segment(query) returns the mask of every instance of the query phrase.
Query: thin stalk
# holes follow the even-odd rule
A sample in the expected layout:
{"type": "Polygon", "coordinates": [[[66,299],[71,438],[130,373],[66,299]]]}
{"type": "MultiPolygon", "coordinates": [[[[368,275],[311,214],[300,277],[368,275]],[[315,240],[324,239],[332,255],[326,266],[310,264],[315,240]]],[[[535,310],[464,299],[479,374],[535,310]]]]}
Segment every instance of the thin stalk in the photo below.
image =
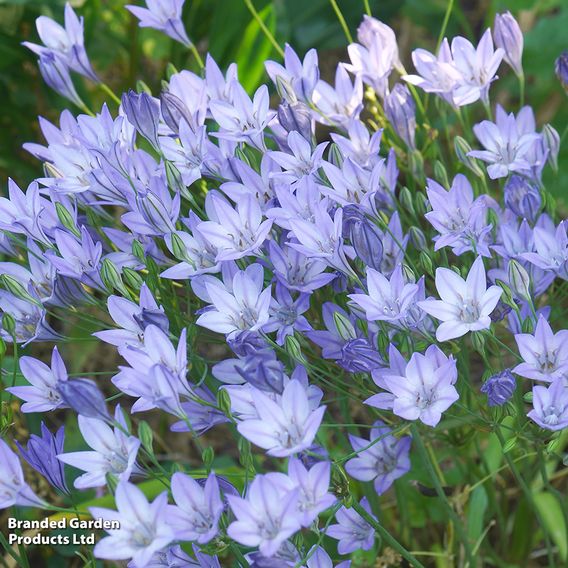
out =
{"type": "Polygon", "coordinates": [[[268,28],[255,8],[251,0],[244,0],[245,4],[251,13],[253,17],[257,22],[260,28],[270,42],[281,57],[284,57],[284,52],[281,46],[279,45],[271,31],[268,28]]]}
{"type": "Polygon", "coordinates": [[[417,559],[405,548],[371,515],[356,501],[353,504],[353,508],[366,522],[370,524],[381,537],[386,544],[387,544],[402,556],[409,564],[415,568],[425,568],[423,564],[417,559]]]}
{"type": "Polygon", "coordinates": [[[336,0],[330,0],[330,3],[337,16],[337,17],[342,28],[349,43],[353,43],[353,39],[348,27],[345,19],[338,5],[336,0]]]}
{"type": "Polygon", "coordinates": [[[423,441],[417,426],[413,424],[412,427],[413,441],[416,445],[433,483],[435,491],[443,503],[447,511],[464,548],[468,566],[473,567],[475,565],[470,542],[469,541],[465,529],[461,520],[448,500],[436,471],[436,467],[433,464],[427,449],[423,441]]]}
{"type": "Polygon", "coordinates": [[[99,85],[102,90],[108,95],[109,95],[114,102],[118,105],[122,104],[120,99],[112,90],[107,84],[101,82],[99,85]]]}
{"type": "Polygon", "coordinates": [[[437,47],[436,50],[438,51],[444,38],[449,21],[453,8],[454,4],[454,0],[449,0],[442,25],[437,43],[437,47]]]}

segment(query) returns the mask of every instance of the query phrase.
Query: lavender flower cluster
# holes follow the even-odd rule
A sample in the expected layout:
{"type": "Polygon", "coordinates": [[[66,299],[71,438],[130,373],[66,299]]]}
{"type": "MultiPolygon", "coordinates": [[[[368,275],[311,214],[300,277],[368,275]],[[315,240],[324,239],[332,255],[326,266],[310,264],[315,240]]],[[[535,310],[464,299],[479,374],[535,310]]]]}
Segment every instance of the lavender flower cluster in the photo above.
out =
{"type": "MultiPolygon", "coordinates": [[[[65,470],[81,471],[73,487],[114,492],[116,508],[91,507],[92,516],[121,522],[93,548],[96,559],[129,560],[128,566],[221,566],[219,558],[233,557],[234,565],[262,567],[347,567],[351,552],[373,549],[379,534],[415,567],[422,564],[386,532],[371,501],[354,488],[368,486],[380,497],[411,470],[412,447],[421,431],[444,427],[444,415],[467,412],[472,390],[485,415],[505,410],[516,396],[529,429],[555,432],[568,427],[568,332],[549,322],[554,293],[568,278],[568,223],[554,220],[554,204],[542,181],[544,167],[556,168],[560,137],[550,124],[538,129],[530,105],[515,111],[491,102],[490,89],[508,65],[523,83],[523,33],[510,13],[499,14],[476,46],[463,37],[442,41],[436,54],[418,48],[413,52],[414,75],[404,70],[393,29],[366,15],[331,84],[320,78],[317,52],[311,49],[302,60],[288,44],[282,62],[265,62],[276,95],[265,84],[250,96],[240,84],[235,64],[224,73],[208,54],[200,74],[185,70],[172,74],[158,97],[146,91],[124,93],[114,115],[105,104],[97,114],[87,109],[74,88],[72,72],[98,83],[83,45],[83,22],[67,4],[64,27],[43,16],[36,22],[42,45],[31,44],[46,83],[86,113],[63,112],[58,125],[39,118],[46,144],[28,143],[24,148],[44,164],[44,175],[23,190],[10,179],[7,197],[0,198],[0,251],[13,260],[0,263],[0,338],[16,346],[64,340],[55,314],[103,313],[97,339],[114,347],[124,362],[109,380],[70,377],[56,346],[49,365],[28,355],[18,359],[24,383],[5,390],[22,401],[21,413],[45,413],[68,407],[78,414],[78,426],[89,451],[65,451],[63,429],[52,435],[47,427],[19,448],[21,456],[63,494],[69,494],[65,470]],[[132,420],[138,412],[170,414],[173,436],[186,436],[202,455],[202,468],[164,466],[153,453],[150,426],[132,420]],[[212,448],[203,448],[204,432],[232,432],[241,465],[235,478],[216,471],[212,448]],[[449,159],[435,139],[434,113],[453,128],[449,159]],[[146,477],[159,478],[166,489],[152,500],[134,481],[146,477]],[[221,337],[226,348],[223,360],[208,360],[207,346],[221,337]],[[364,437],[346,423],[350,411],[367,420],[364,437]],[[483,385],[466,371],[475,357],[484,361],[483,385]],[[103,392],[123,395],[112,411],[103,392]],[[480,110],[488,116],[470,128],[470,115],[480,110]]],[[[0,506],[52,507],[26,484],[16,452],[0,441],[0,506]]],[[[148,0],[146,8],[128,7],[142,25],[156,28],[194,50],[181,21],[182,0],[148,0]]],[[[567,55],[557,62],[559,81],[568,86],[567,55]]]]}

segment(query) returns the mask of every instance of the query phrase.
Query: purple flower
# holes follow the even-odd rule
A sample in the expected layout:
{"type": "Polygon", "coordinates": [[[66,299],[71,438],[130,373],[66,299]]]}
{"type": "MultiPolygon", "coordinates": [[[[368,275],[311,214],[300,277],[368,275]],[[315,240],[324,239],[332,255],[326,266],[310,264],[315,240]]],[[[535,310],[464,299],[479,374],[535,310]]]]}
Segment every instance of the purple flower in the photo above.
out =
{"type": "Polygon", "coordinates": [[[406,317],[418,290],[418,284],[406,283],[400,263],[392,274],[389,280],[381,273],[371,268],[366,269],[368,294],[350,294],[349,298],[365,312],[368,321],[385,321],[395,324],[406,317]]]}
{"type": "Polygon", "coordinates": [[[153,28],[161,31],[177,41],[187,46],[191,46],[191,42],[186,33],[182,20],[182,13],[183,5],[185,0],[146,0],[147,9],[132,5],[127,5],[126,8],[139,19],[139,26],[153,28]]]}
{"type": "Polygon", "coordinates": [[[13,180],[8,179],[8,192],[9,198],[0,197],[0,230],[21,234],[51,247],[51,240],[46,236],[45,229],[51,215],[56,216],[52,212],[54,208],[50,202],[41,196],[37,182],[32,182],[24,193],[13,180]]]}
{"type": "Polygon", "coordinates": [[[551,382],[550,386],[534,386],[532,391],[533,395],[533,409],[526,415],[544,429],[555,431],[562,430],[568,426],[568,389],[565,384],[565,380],[561,378],[557,378],[551,382]]]}
{"type": "Polygon", "coordinates": [[[535,221],[541,206],[542,200],[538,187],[525,177],[514,174],[507,181],[504,188],[504,197],[505,205],[518,216],[531,222],[535,221]]]}
{"type": "Polygon", "coordinates": [[[509,11],[501,14],[496,14],[494,25],[494,37],[496,46],[502,49],[504,53],[503,58],[519,77],[523,76],[522,60],[523,46],[524,44],[522,32],[518,23],[509,11]]]}
{"type": "Polygon", "coordinates": [[[246,270],[237,272],[232,279],[230,291],[219,281],[207,283],[205,286],[212,304],[211,308],[200,315],[196,323],[213,331],[226,334],[244,330],[255,331],[259,329],[269,321],[269,311],[271,299],[271,287],[269,286],[263,290],[264,283],[263,270],[259,264],[249,266],[246,270]]]}
{"type": "Polygon", "coordinates": [[[268,557],[273,556],[284,542],[301,528],[300,517],[297,513],[299,488],[291,489],[288,478],[282,474],[273,473],[264,475],[257,475],[247,490],[246,498],[231,495],[227,495],[228,502],[236,518],[229,526],[227,530],[229,536],[236,541],[246,546],[259,547],[261,554],[268,557]]]}
{"type": "Polygon", "coordinates": [[[51,485],[63,493],[69,494],[65,479],[64,465],[58,461],[57,455],[63,451],[65,435],[64,426],[61,426],[54,436],[42,421],[41,424],[41,437],[32,434],[25,450],[19,442],[15,442],[22,456],[26,461],[32,467],[47,479],[51,485]]]}
{"type": "Polygon", "coordinates": [[[288,475],[294,486],[299,487],[298,507],[302,526],[309,527],[317,518],[319,514],[329,508],[335,503],[336,499],[329,491],[331,466],[329,462],[320,462],[307,469],[302,463],[300,459],[294,457],[289,459],[288,470],[288,475]]]}
{"type": "Polygon", "coordinates": [[[191,234],[184,231],[176,231],[173,233],[165,236],[166,245],[171,252],[174,253],[174,234],[177,236],[183,245],[183,251],[176,250],[176,255],[181,262],[165,270],[161,275],[164,278],[175,279],[183,279],[192,278],[201,274],[212,273],[219,272],[220,266],[216,259],[219,252],[215,246],[211,244],[201,232],[200,227],[202,221],[196,216],[194,212],[190,212],[189,218],[182,220],[191,231],[191,234]]]}
{"type": "Polygon", "coordinates": [[[328,284],[336,277],[335,274],[323,272],[327,266],[325,262],[316,258],[310,258],[293,248],[288,246],[281,247],[273,240],[269,240],[267,244],[270,259],[272,263],[274,275],[278,281],[289,289],[305,293],[310,293],[328,284]]]}
{"type": "Polygon", "coordinates": [[[162,136],[159,139],[160,146],[165,158],[174,164],[182,176],[183,185],[188,186],[202,177],[201,168],[207,152],[206,143],[207,139],[207,135],[205,126],[198,127],[195,131],[190,127],[184,118],[179,123],[179,142],[170,137],[162,136]]]}
{"type": "Polygon", "coordinates": [[[480,159],[490,164],[487,169],[488,174],[491,179],[505,177],[511,172],[529,173],[534,162],[530,158],[529,153],[541,138],[535,131],[534,115],[532,109],[526,106],[521,109],[516,117],[513,113],[507,115],[501,106],[497,104],[496,113],[496,123],[486,120],[473,126],[474,133],[485,149],[481,151],[468,151],[468,156],[480,159]]]}
{"type": "Polygon", "coordinates": [[[414,101],[410,92],[406,86],[399,83],[397,83],[391,92],[385,97],[384,108],[387,117],[394,129],[396,133],[406,144],[411,150],[415,150],[416,108],[414,101]]]}
{"type": "Polygon", "coordinates": [[[107,419],[109,416],[104,395],[100,390],[95,381],[84,378],[60,382],[58,386],[58,391],[65,405],[86,417],[101,419],[107,419]]]}
{"type": "Polygon", "coordinates": [[[382,366],[384,362],[379,352],[367,338],[360,337],[356,339],[351,339],[344,344],[341,350],[342,357],[336,362],[349,372],[360,372],[369,373],[382,366]]]}
{"type": "Polygon", "coordinates": [[[347,206],[344,215],[344,229],[349,235],[349,239],[355,251],[356,255],[366,266],[374,269],[380,271],[380,266],[383,254],[382,234],[375,224],[369,220],[363,212],[356,206],[347,206]],[[348,208],[352,208],[353,216],[349,214],[348,208]]]}
{"type": "Polygon", "coordinates": [[[396,415],[408,420],[420,420],[425,424],[433,427],[437,425],[443,413],[460,397],[454,385],[457,379],[457,368],[455,359],[451,357],[446,357],[437,346],[431,345],[424,354],[414,353],[404,370],[404,374],[382,374],[380,382],[388,392],[376,394],[364,402],[379,409],[391,409],[396,415]]]}
{"type": "Polygon", "coordinates": [[[313,102],[317,110],[316,119],[325,124],[331,125],[338,124],[344,126],[348,124],[351,119],[358,118],[363,106],[363,87],[361,75],[356,76],[353,82],[352,82],[344,65],[338,64],[335,76],[335,85],[333,87],[323,80],[319,80],[313,94],[313,102]]]}
{"type": "Polygon", "coordinates": [[[17,456],[4,440],[0,439],[0,509],[8,508],[14,505],[26,507],[43,507],[43,501],[36,495],[25,481],[21,465],[17,456]]]}
{"type": "Polygon", "coordinates": [[[271,316],[269,322],[263,326],[263,331],[267,333],[277,331],[276,342],[280,345],[284,344],[287,336],[294,335],[294,331],[303,332],[311,330],[311,326],[303,315],[310,307],[310,295],[306,293],[301,293],[294,299],[287,288],[278,281],[275,288],[275,298],[272,299],[270,310],[271,316]]]}
{"type": "Polygon", "coordinates": [[[76,237],[65,231],[58,229],[54,232],[57,249],[61,256],[57,256],[53,250],[49,250],[45,253],[49,260],[56,269],[58,274],[79,280],[86,285],[99,289],[103,288],[99,273],[99,266],[102,254],[102,245],[101,241],[95,242],[86,227],[82,225],[80,242],[76,237]]]}
{"type": "Polygon", "coordinates": [[[18,386],[7,388],[8,392],[26,401],[21,407],[21,412],[43,412],[53,410],[63,406],[64,404],[58,389],[60,383],[68,380],[65,365],[56,347],[54,347],[51,360],[51,368],[44,363],[34,358],[26,356],[21,357],[19,362],[22,375],[29,382],[31,386],[18,386]]]}
{"type": "Polygon", "coordinates": [[[322,406],[311,410],[307,391],[298,380],[292,380],[285,386],[281,399],[277,402],[258,389],[252,389],[254,404],[259,417],[244,420],[238,423],[237,428],[240,434],[256,445],[266,450],[268,455],[278,457],[286,457],[306,449],[312,444],[321,423],[326,407],[322,406]]]}
{"type": "Polygon", "coordinates": [[[154,325],[149,325],[145,330],[143,347],[136,347],[128,345],[119,348],[119,352],[126,360],[131,367],[120,367],[120,372],[113,377],[112,381],[120,390],[131,396],[140,397],[132,407],[133,412],[144,411],[158,407],[183,418],[184,414],[180,405],[179,395],[191,395],[191,389],[187,380],[187,358],[186,329],[181,332],[178,345],[176,349],[164,331],[154,325]]]}
{"type": "Polygon", "coordinates": [[[409,452],[412,439],[408,436],[404,436],[398,439],[390,434],[391,430],[378,420],[371,430],[369,440],[355,436],[349,435],[350,442],[355,452],[357,452],[357,457],[350,460],[345,464],[345,469],[352,477],[361,481],[373,481],[376,492],[381,495],[387,491],[396,479],[400,478],[410,470],[409,452]]]}
{"type": "Polygon", "coordinates": [[[264,142],[264,130],[272,117],[269,107],[269,95],[267,87],[263,85],[256,92],[252,100],[238,81],[234,80],[232,84],[232,99],[231,103],[221,100],[214,100],[210,102],[210,111],[220,127],[220,131],[215,134],[220,138],[236,142],[248,142],[262,152],[266,150],[264,142]]]}
{"type": "Polygon", "coordinates": [[[123,560],[132,559],[138,568],[143,568],[148,566],[153,555],[171,543],[175,538],[174,530],[168,524],[167,492],[162,492],[151,504],[140,489],[127,481],[123,481],[118,484],[115,495],[117,511],[96,507],[89,508],[92,517],[114,522],[118,524],[118,528],[105,529],[109,535],[102,539],[95,545],[93,553],[96,558],[108,560],[123,560]]]}
{"type": "Polygon", "coordinates": [[[531,379],[549,382],[568,377],[568,330],[561,330],[555,334],[547,320],[543,316],[539,316],[534,335],[523,333],[514,336],[521,356],[524,362],[513,368],[513,372],[521,376],[531,379]]]}
{"type": "MultiPolygon", "coordinates": [[[[365,550],[369,550],[373,547],[375,539],[375,529],[352,508],[341,507],[335,516],[338,524],[331,525],[326,531],[326,535],[339,541],[338,544],[338,550],[339,554],[348,554],[356,551],[360,549],[365,550]]],[[[372,516],[373,516],[367,499],[363,498],[359,504],[372,516]]]]}
{"type": "Polygon", "coordinates": [[[148,286],[144,282],[140,289],[140,295],[139,304],[118,296],[110,296],[107,301],[107,307],[110,316],[121,329],[105,330],[92,334],[105,342],[118,347],[128,345],[139,346],[143,344],[144,330],[149,325],[154,325],[166,333],[169,327],[169,323],[162,307],[158,306],[148,286]]]}
{"type": "Polygon", "coordinates": [[[214,473],[210,473],[203,487],[191,477],[181,472],[177,472],[172,475],[171,482],[171,489],[174,500],[177,506],[168,506],[168,524],[175,530],[177,539],[187,541],[194,541],[200,544],[204,544],[210,541],[218,532],[218,523],[224,508],[221,498],[217,478],[214,473]]]}
{"type": "Polygon", "coordinates": [[[160,115],[159,101],[146,92],[138,93],[130,89],[128,92],[123,94],[121,100],[121,107],[129,122],[135,127],[138,132],[152,144],[154,148],[159,148],[158,137],[158,126],[160,115]]]}
{"type": "Polygon", "coordinates": [[[105,486],[107,482],[106,478],[108,474],[116,477],[118,481],[128,481],[133,471],[137,469],[135,462],[140,445],[140,441],[134,436],[128,434],[128,428],[121,408],[118,404],[115,410],[116,425],[114,429],[100,419],[87,417],[79,414],[78,421],[79,428],[85,441],[93,451],[82,451],[66,453],[61,453],[57,456],[60,461],[86,472],[75,479],[74,486],[79,489],[105,486]]]}
{"type": "Polygon", "coordinates": [[[290,225],[295,237],[300,242],[289,242],[289,246],[310,257],[322,259],[330,266],[347,274],[353,274],[353,270],[348,263],[342,236],[342,209],[336,209],[333,219],[321,202],[315,209],[313,217],[311,221],[295,218],[290,219],[290,225]]]}
{"type": "Polygon", "coordinates": [[[42,46],[27,42],[23,42],[24,45],[40,56],[51,53],[56,54],[73,70],[94,81],[99,82],[98,78],[91,66],[84,45],[84,30],[83,17],[78,17],[69,3],[65,4],[65,28],[47,16],[40,16],[36,21],[37,32],[45,46],[42,46]]]}
{"type": "Polygon", "coordinates": [[[347,129],[348,137],[341,136],[337,133],[331,133],[330,135],[335,144],[339,147],[344,157],[349,157],[358,164],[364,167],[371,167],[381,160],[379,153],[382,134],[382,129],[372,133],[368,129],[363,122],[358,119],[353,119],[348,122],[347,129]]]}
{"type": "Polygon", "coordinates": [[[474,199],[473,189],[468,179],[462,174],[458,174],[452,182],[452,187],[448,191],[434,180],[428,179],[427,194],[432,210],[425,214],[426,218],[439,233],[434,239],[436,251],[446,246],[451,246],[454,253],[459,255],[472,250],[484,256],[491,256],[487,242],[491,228],[486,222],[487,212],[491,203],[485,195],[474,199]]]}
{"type": "Polygon", "coordinates": [[[348,46],[348,52],[351,62],[346,68],[356,76],[360,76],[365,83],[372,87],[383,99],[388,89],[388,78],[394,66],[398,64],[398,48],[394,32],[389,26],[373,18],[366,16],[358,31],[358,38],[360,43],[353,43],[348,46]]]}
{"type": "Polygon", "coordinates": [[[546,224],[542,226],[537,225],[534,229],[534,246],[537,252],[525,252],[521,255],[523,259],[527,260],[539,268],[544,270],[551,271],[558,276],[564,279],[568,279],[568,223],[562,220],[555,229],[552,224],[546,224]]]}
{"type": "Polygon", "coordinates": [[[269,61],[265,62],[266,71],[282,96],[290,103],[294,103],[294,97],[303,102],[310,103],[312,98],[313,92],[319,80],[318,55],[316,49],[310,49],[306,54],[303,63],[290,45],[286,44],[284,54],[284,66],[274,61],[269,61]]]}
{"type": "Polygon", "coordinates": [[[258,202],[252,195],[242,196],[234,210],[224,198],[214,194],[207,203],[217,219],[199,223],[198,228],[201,234],[218,252],[216,261],[236,260],[246,256],[256,254],[269,234],[272,224],[272,220],[268,219],[263,220],[262,211],[258,202]]]}
{"type": "Polygon", "coordinates": [[[503,405],[510,400],[513,395],[516,385],[515,379],[512,374],[510,369],[506,369],[488,378],[483,384],[480,390],[488,396],[488,404],[490,407],[503,405]]]}
{"type": "Polygon", "coordinates": [[[39,69],[42,76],[47,85],[60,95],[66,98],[83,109],[84,105],[75,88],[71,77],[66,59],[57,52],[46,50],[40,54],[38,62],[39,69]]]}
{"type": "Polygon", "coordinates": [[[568,50],[564,50],[556,60],[555,63],[555,70],[557,77],[564,89],[568,92],[568,50]]]}
{"type": "Polygon", "coordinates": [[[442,321],[436,331],[436,337],[438,341],[447,341],[464,335],[470,331],[477,331],[490,328],[491,323],[490,314],[495,309],[503,290],[498,286],[487,287],[486,275],[482,257],[478,257],[472,266],[465,280],[452,270],[445,268],[436,268],[436,288],[442,300],[429,299],[417,303],[419,307],[432,316],[442,321]]]}
{"type": "Polygon", "coordinates": [[[501,48],[494,49],[491,31],[487,28],[476,49],[466,38],[458,36],[452,40],[451,49],[455,67],[462,76],[460,83],[452,94],[454,102],[457,106],[461,106],[472,103],[480,99],[487,105],[489,101],[488,95],[491,82],[495,79],[495,75],[505,53],[501,48]]]}
{"type": "Polygon", "coordinates": [[[313,151],[311,143],[296,131],[291,131],[287,137],[287,145],[291,152],[272,151],[268,154],[277,164],[283,168],[283,172],[272,174],[279,181],[291,183],[292,187],[306,176],[314,176],[322,164],[322,156],[328,144],[327,142],[321,143],[313,151]]]}
{"type": "Polygon", "coordinates": [[[453,92],[458,86],[462,85],[463,79],[462,75],[459,70],[455,67],[452,55],[448,41],[444,38],[442,42],[437,56],[423,49],[417,49],[412,52],[412,60],[419,75],[404,75],[403,79],[409,83],[418,86],[428,93],[433,93],[437,94],[452,105],[456,105],[453,98],[453,92]]]}

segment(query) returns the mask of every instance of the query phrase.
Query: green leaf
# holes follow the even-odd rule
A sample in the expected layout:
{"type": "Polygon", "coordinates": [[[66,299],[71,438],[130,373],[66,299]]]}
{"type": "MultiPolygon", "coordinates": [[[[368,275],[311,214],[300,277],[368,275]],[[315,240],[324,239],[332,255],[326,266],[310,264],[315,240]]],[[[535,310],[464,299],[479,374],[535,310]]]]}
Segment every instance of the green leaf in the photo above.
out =
{"type": "MultiPolygon", "coordinates": [[[[247,26],[242,36],[236,58],[239,69],[239,77],[246,91],[250,91],[256,88],[262,81],[265,71],[264,64],[265,60],[269,59],[273,50],[273,46],[261,29],[257,21],[253,19],[247,26]]],[[[273,5],[269,3],[265,8],[259,11],[259,15],[266,25],[269,30],[274,33],[276,21],[273,5]]]]}
{"type": "Polygon", "coordinates": [[[483,531],[484,525],[484,517],[488,504],[488,498],[484,486],[478,486],[472,493],[469,503],[467,515],[467,531],[470,542],[476,544],[479,540],[483,531]]]}
{"type": "Polygon", "coordinates": [[[568,543],[566,535],[566,524],[561,505],[558,500],[552,493],[546,492],[535,494],[533,498],[543,522],[544,528],[551,536],[558,549],[559,554],[563,561],[566,561],[568,550],[568,543]]]}

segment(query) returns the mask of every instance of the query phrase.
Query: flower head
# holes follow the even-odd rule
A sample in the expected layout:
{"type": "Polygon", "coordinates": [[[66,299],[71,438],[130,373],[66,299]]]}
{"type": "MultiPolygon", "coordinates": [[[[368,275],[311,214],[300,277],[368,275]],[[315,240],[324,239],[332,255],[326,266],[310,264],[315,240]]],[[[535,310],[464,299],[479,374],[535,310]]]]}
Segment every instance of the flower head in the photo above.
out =
{"type": "MultiPolygon", "coordinates": [[[[348,554],[359,549],[366,550],[370,550],[373,546],[375,538],[375,530],[361,515],[351,508],[342,507],[335,515],[338,524],[331,525],[325,533],[330,537],[338,540],[338,550],[339,554],[348,554]]],[[[360,504],[372,517],[369,503],[366,498],[363,498],[360,504]]]]}
{"type": "Polygon", "coordinates": [[[345,468],[348,474],[361,481],[374,481],[375,490],[380,495],[386,492],[395,480],[402,476],[410,470],[410,463],[409,454],[411,439],[408,435],[398,439],[390,434],[391,430],[378,420],[371,431],[369,440],[352,435],[348,435],[354,451],[358,452],[357,456],[346,463],[345,468]]]}
{"type": "Polygon", "coordinates": [[[127,481],[121,481],[116,488],[115,498],[117,511],[91,506],[89,510],[93,518],[98,518],[108,521],[118,521],[119,527],[107,529],[108,535],[99,541],[95,546],[93,553],[96,558],[111,560],[123,560],[132,559],[137,568],[144,568],[148,566],[154,554],[169,545],[175,538],[175,533],[168,523],[167,492],[162,492],[151,504],[140,489],[127,481]]]}
{"type": "Polygon", "coordinates": [[[533,409],[528,413],[528,417],[545,429],[555,431],[562,430],[568,426],[568,387],[566,387],[564,379],[556,379],[548,386],[542,386],[538,385],[533,387],[533,409]]]}
{"type": "Polygon", "coordinates": [[[428,299],[418,303],[419,307],[432,316],[442,321],[436,331],[436,337],[438,341],[447,341],[464,335],[470,331],[477,331],[490,328],[491,322],[490,315],[495,308],[503,290],[497,286],[487,287],[486,275],[482,257],[478,257],[472,266],[465,280],[452,270],[445,268],[436,268],[436,288],[441,300],[428,299]]]}

